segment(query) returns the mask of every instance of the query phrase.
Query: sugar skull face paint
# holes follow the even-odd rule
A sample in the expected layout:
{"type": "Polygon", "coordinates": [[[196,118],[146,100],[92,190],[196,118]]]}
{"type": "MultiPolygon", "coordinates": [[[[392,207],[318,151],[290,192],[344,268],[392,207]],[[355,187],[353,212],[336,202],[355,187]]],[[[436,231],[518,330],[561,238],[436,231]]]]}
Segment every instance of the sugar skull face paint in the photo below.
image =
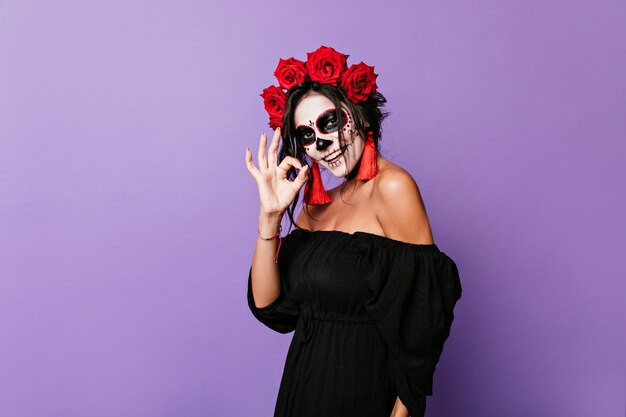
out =
{"type": "Polygon", "coordinates": [[[341,115],[336,110],[331,100],[319,93],[310,93],[299,102],[295,110],[294,116],[296,128],[296,138],[303,147],[310,158],[316,160],[318,164],[329,170],[337,177],[344,177],[349,174],[358,162],[362,154],[365,142],[354,128],[351,116],[346,108],[340,109],[341,115]],[[341,130],[342,139],[338,138],[341,130]]]}
{"type": "Polygon", "coordinates": [[[296,137],[303,146],[308,146],[313,145],[317,138],[316,131],[326,135],[336,132],[341,128],[345,127],[349,120],[349,117],[345,110],[341,109],[342,116],[340,123],[339,115],[334,107],[325,111],[318,116],[314,126],[309,122],[309,125],[299,125],[296,129],[296,137]],[[314,129],[315,126],[318,129],[314,129]]]}

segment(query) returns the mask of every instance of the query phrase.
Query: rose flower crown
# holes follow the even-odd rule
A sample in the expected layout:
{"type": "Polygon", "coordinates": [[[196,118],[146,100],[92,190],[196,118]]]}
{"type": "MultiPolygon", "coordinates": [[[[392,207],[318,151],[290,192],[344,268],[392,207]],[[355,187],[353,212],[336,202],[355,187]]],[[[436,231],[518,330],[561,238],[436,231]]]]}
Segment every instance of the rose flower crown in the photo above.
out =
{"type": "MultiPolygon", "coordinates": [[[[374,73],[374,67],[361,62],[347,67],[347,59],[349,55],[341,53],[330,47],[322,46],[315,51],[307,53],[307,61],[303,62],[292,57],[287,59],[280,59],[274,74],[278,81],[278,86],[272,85],[264,89],[261,95],[263,99],[265,108],[269,115],[269,127],[274,129],[283,127],[283,121],[287,98],[287,93],[291,88],[309,80],[338,87],[343,90],[348,98],[355,104],[365,101],[377,91],[376,79],[378,75],[374,73]]],[[[324,188],[317,161],[313,160],[308,182],[305,187],[305,203],[314,205],[325,204],[333,200],[324,188]]],[[[369,180],[377,174],[376,151],[371,132],[368,132],[367,138],[356,179],[369,180]]]]}

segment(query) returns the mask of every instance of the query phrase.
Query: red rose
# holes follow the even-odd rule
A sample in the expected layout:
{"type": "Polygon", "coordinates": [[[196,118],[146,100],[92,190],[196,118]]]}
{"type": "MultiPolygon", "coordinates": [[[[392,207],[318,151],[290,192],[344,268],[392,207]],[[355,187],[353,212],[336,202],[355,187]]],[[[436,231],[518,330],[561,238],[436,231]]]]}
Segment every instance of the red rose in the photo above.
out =
{"type": "Polygon", "coordinates": [[[265,108],[269,115],[270,119],[269,124],[270,128],[275,129],[283,126],[283,119],[287,97],[280,87],[273,85],[264,89],[262,94],[260,94],[264,101],[265,108]]]}
{"type": "Polygon", "coordinates": [[[307,53],[307,57],[306,68],[311,80],[325,84],[338,85],[342,75],[347,69],[347,58],[350,56],[338,52],[331,47],[321,46],[317,51],[307,53]]]}
{"type": "Polygon", "coordinates": [[[280,86],[288,90],[294,86],[299,84],[305,81],[307,74],[305,66],[305,63],[292,57],[286,60],[280,59],[279,63],[274,73],[278,81],[280,86]]]}
{"type": "Polygon", "coordinates": [[[374,73],[374,67],[361,62],[361,63],[351,65],[349,69],[344,73],[341,82],[341,87],[346,93],[349,99],[354,103],[366,100],[377,91],[376,78],[378,75],[374,73]]]}

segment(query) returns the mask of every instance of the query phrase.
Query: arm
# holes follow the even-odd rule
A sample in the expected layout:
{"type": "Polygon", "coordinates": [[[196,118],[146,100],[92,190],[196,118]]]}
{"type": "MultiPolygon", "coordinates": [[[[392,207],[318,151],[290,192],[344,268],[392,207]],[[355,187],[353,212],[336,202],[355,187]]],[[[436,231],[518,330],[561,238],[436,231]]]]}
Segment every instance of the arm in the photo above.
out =
{"type": "MultiPolygon", "coordinates": [[[[255,303],[257,307],[262,308],[269,305],[279,297],[281,291],[280,284],[280,276],[278,265],[274,262],[274,258],[278,245],[278,239],[274,239],[267,241],[257,237],[252,263],[252,284],[255,303]],[[255,281],[263,289],[262,293],[255,289],[255,281]],[[263,277],[255,280],[255,276],[263,277]]],[[[279,229],[279,226],[284,213],[276,215],[269,215],[261,212],[259,216],[259,229],[261,236],[268,237],[275,235],[279,229]]],[[[310,228],[309,218],[302,209],[296,219],[296,223],[301,227],[306,228],[310,228]]]]}
{"type": "MultiPolygon", "coordinates": [[[[281,163],[277,166],[277,153],[280,136],[280,129],[276,129],[269,149],[266,155],[266,146],[267,140],[265,133],[261,135],[258,154],[258,168],[254,166],[251,151],[246,148],[246,167],[258,185],[260,203],[259,228],[259,234],[264,237],[271,237],[278,233],[281,220],[284,213],[306,181],[307,177],[307,167],[295,158],[289,156],[285,157],[281,163]],[[287,179],[287,173],[292,167],[300,170],[292,182],[287,179]]],[[[265,240],[257,236],[256,244],[253,256],[251,270],[251,285],[255,305],[259,308],[269,306],[280,296],[281,286],[278,266],[273,259],[277,249],[278,239],[265,240]]]]}
{"type": "Polygon", "coordinates": [[[398,396],[396,399],[396,401],[390,417],[409,417],[409,413],[407,408],[406,408],[398,396]]]}
{"type": "MultiPolygon", "coordinates": [[[[256,244],[253,256],[251,278],[252,290],[256,307],[262,308],[271,304],[279,297],[281,290],[278,264],[274,262],[274,258],[278,245],[278,239],[264,240],[257,236],[256,244]]],[[[268,214],[260,213],[259,218],[259,232],[262,236],[267,237],[273,236],[278,232],[282,217],[282,214],[268,214]]]]}
{"type": "MultiPolygon", "coordinates": [[[[377,214],[386,236],[393,239],[416,244],[433,244],[432,233],[422,198],[416,183],[408,173],[401,169],[395,169],[386,172],[379,180],[376,188],[377,214]]],[[[390,417],[409,417],[409,411],[398,396],[390,417]]]]}

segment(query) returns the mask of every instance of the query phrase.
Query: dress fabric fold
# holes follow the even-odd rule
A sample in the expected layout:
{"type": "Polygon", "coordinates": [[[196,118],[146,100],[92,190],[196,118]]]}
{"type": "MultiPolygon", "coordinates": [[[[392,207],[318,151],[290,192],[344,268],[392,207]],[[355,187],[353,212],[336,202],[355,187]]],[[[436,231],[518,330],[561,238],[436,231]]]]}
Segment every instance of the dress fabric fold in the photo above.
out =
{"type": "Polygon", "coordinates": [[[315,231],[296,229],[284,237],[278,260],[281,282],[281,295],[271,304],[262,308],[256,307],[252,293],[250,268],[248,280],[248,304],[253,316],[272,330],[282,333],[295,331],[287,354],[273,417],[356,417],[389,417],[398,395],[413,417],[424,417],[427,396],[432,395],[433,376],[449,335],[454,317],[454,308],[463,293],[456,263],[434,244],[416,245],[365,232],[315,231]]]}

